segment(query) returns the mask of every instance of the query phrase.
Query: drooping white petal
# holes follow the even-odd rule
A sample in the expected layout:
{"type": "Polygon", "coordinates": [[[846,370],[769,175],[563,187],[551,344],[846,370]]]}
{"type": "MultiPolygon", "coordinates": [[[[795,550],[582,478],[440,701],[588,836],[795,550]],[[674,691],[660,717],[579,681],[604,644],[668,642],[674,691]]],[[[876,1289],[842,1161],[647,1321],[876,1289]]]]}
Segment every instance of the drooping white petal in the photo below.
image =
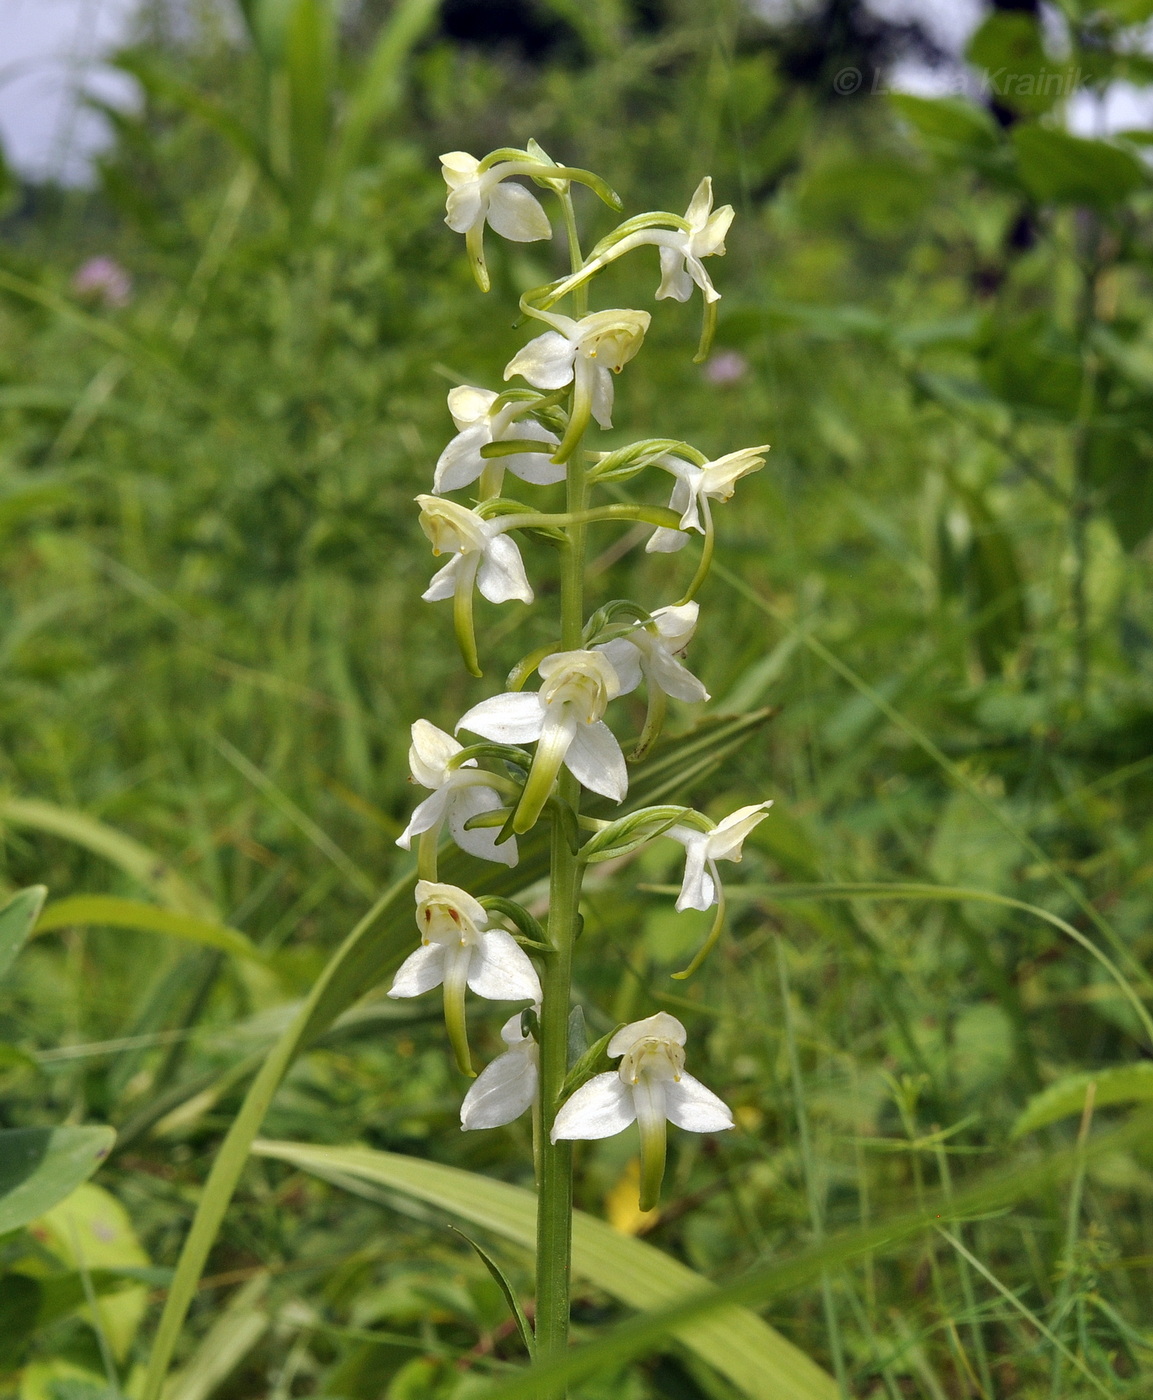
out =
{"type": "Polygon", "coordinates": [[[656,294],[656,299],[666,299],[671,298],[683,303],[690,299],[694,284],[685,269],[685,254],[680,250],[662,245],[659,250],[661,273],[661,281],[656,294]]]}
{"type": "Polygon", "coordinates": [[[609,370],[603,366],[589,364],[591,375],[591,415],[602,429],[612,428],[612,412],[614,401],[614,386],[612,376],[609,370]]]}
{"type": "Polygon", "coordinates": [[[534,741],[540,737],[544,721],[544,710],[537,692],[506,692],[481,702],[467,711],[458,723],[457,730],[465,729],[493,742],[519,744],[534,741]]]}
{"type": "Polygon", "coordinates": [[[410,849],[412,838],[438,825],[445,817],[454,794],[451,788],[446,786],[434,792],[416,807],[407,826],[395,843],[404,850],[410,849]]]}
{"type": "Polygon", "coordinates": [[[646,662],[650,682],[674,698],[690,703],[707,700],[710,696],[701,681],[665,649],[655,645],[647,651],[646,662]]]}
{"type": "Polygon", "coordinates": [[[487,221],[496,233],[510,241],[527,242],[551,239],[552,227],[541,205],[528,189],[514,183],[499,183],[492,188],[488,195],[487,221]]]}
{"type": "Polygon", "coordinates": [[[694,601],[682,604],[665,606],[654,611],[652,617],[657,626],[658,633],[665,647],[674,654],[684,650],[692,639],[695,632],[699,616],[699,604],[694,601]]]}
{"type": "Polygon", "coordinates": [[[560,389],[572,381],[577,345],[567,337],[556,331],[549,331],[532,340],[517,353],[505,368],[504,376],[506,380],[518,374],[538,388],[550,390],[560,389]]]}
{"type": "Polygon", "coordinates": [[[627,770],[620,744],[607,725],[602,720],[591,724],[577,723],[564,762],[583,787],[619,803],[626,796],[628,784],[627,770]]]}
{"type": "Polygon", "coordinates": [[[656,552],[665,553],[677,552],[689,543],[689,535],[681,531],[663,527],[658,527],[653,533],[646,544],[646,552],[652,553],[656,552]]]}
{"type": "Polygon", "coordinates": [[[555,1118],[550,1136],[554,1143],[559,1140],[593,1140],[612,1136],[628,1127],[637,1117],[632,1091],[623,1084],[615,1070],[592,1077],[562,1105],[555,1118]]]}
{"type": "Polygon", "coordinates": [[[497,1127],[510,1123],[531,1107],[536,1097],[539,1074],[536,1054],[530,1049],[517,1046],[498,1057],[485,1068],[471,1086],[461,1106],[461,1127],[467,1131],[497,1127]]]}
{"type": "Polygon", "coordinates": [[[714,302],[720,300],[720,294],[715,289],[707,272],[699,258],[690,255],[685,260],[685,266],[689,279],[699,287],[703,294],[706,302],[714,302]]]}
{"type": "Polygon", "coordinates": [[[491,441],[491,432],[487,421],[465,427],[448,443],[438,458],[434,474],[433,489],[437,493],[461,489],[477,479],[487,465],[479,450],[491,441]]]}
{"type": "Polygon", "coordinates": [[[702,482],[702,469],[687,463],[680,463],[678,472],[670,499],[670,508],[681,513],[680,526],[682,530],[694,530],[703,533],[699,511],[699,492],[702,482]]]}
{"type": "Polygon", "coordinates": [[[709,838],[706,834],[683,827],[673,827],[667,834],[683,844],[686,852],[685,870],[681,889],[675,906],[678,912],[690,908],[704,911],[711,908],[716,901],[715,883],[706,867],[709,838]]]}
{"type": "Polygon", "coordinates": [[[714,859],[724,859],[736,862],[741,860],[743,842],[751,832],[766,816],[772,805],[771,800],[761,803],[742,807],[724,819],[708,837],[708,853],[714,859]]]}
{"type": "MultiPolygon", "coordinates": [[[[435,788],[441,786],[447,778],[449,761],[461,752],[462,746],[456,739],[427,720],[419,719],[411,725],[411,740],[409,755],[410,770],[415,781],[427,788],[435,788]]],[[[475,767],[475,761],[469,760],[464,767],[475,767]]]]}
{"type": "Polygon", "coordinates": [[[639,686],[642,678],[641,667],[641,656],[638,649],[628,637],[621,637],[597,646],[593,650],[605,653],[616,672],[620,682],[619,695],[628,694],[639,686]]]}
{"type": "Polygon", "coordinates": [[[479,996],[493,1000],[524,1000],[539,1002],[542,994],[538,976],[528,956],[511,935],[502,929],[493,929],[480,934],[478,946],[473,955],[468,976],[468,986],[479,996]]]}
{"type": "Polygon", "coordinates": [[[500,534],[493,537],[483,554],[477,577],[477,585],[482,595],[490,602],[501,603],[514,599],[530,604],[535,596],[526,575],[518,545],[506,534],[500,534]]]}
{"type": "Polygon", "coordinates": [[[441,984],[444,973],[444,945],[433,943],[419,948],[405,960],[395,974],[388,996],[392,998],[406,998],[418,996],[441,984]]]}
{"type": "Polygon", "coordinates": [[[468,820],[482,813],[500,808],[503,802],[494,789],[477,784],[446,789],[449,831],[459,848],[482,859],[514,866],[518,859],[517,842],[514,837],[499,845],[495,844],[500,827],[479,827],[469,830],[464,826],[468,820]]]}
{"type": "Polygon", "coordinates": [[[683,1129],[699,1133],[710,1133],[724,1131],[735,1127],[731,1111],[721,1099],[692,1076],[682,1071],[679,1079],[665,1083],[665,1111],[670,1122],[683,1129]]]}
{"type": "Polygon", "coordinates": [[[483,218],[484,202],[478,182],[469,182],[449,191],[446,200],[446,215],[445,222],[454,232],[465,233],[483,218]]]}
{"type": "MultiPolygon", "coordinates": [[[[507,468],[520,479],[532,484],[543,485],[554,484],[564,479],[567,472],[567,463],[556,464],[545,453],[526,453],[511,455],[503,460],[507,468]]],[[[558,445],[558,440],[552,432],[544,428],[534,420],[530,421],[519,420],[509,425],[502,435],[503,440],[524,439],[546,442],[554,446],[558,445]]]]}
{"type": "Polygon", "coordinates": [[[459,574],[466,564],[465,555],[455,555],[433,575],[428,587],[421,596],[424,601],[440,601],[454,596],[459,574]]]}

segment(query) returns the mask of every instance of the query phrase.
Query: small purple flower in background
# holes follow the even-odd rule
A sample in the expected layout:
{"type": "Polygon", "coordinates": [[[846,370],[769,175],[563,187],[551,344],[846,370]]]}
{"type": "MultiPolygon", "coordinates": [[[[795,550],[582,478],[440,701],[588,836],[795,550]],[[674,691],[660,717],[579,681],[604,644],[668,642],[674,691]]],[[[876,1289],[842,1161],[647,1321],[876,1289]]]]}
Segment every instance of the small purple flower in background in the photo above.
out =
{"type": "Polygon", "coordinates": [[[709,359],[705,364],[702,372],[708,382],[715,385],[727,385],[740,381],[747,373],[750,367],[747,359],[737,351],[721,351],[709,359]]]}
{"type": "Polygon", "coordinates": [[[129,273],[113,258],[103,255],[90,258],[79,267],[73,276],[71,284],[73,292],[82,297],[102,302],[104,306],[111,308],[122,308],[132,300],[133,284],[129,273]]]}

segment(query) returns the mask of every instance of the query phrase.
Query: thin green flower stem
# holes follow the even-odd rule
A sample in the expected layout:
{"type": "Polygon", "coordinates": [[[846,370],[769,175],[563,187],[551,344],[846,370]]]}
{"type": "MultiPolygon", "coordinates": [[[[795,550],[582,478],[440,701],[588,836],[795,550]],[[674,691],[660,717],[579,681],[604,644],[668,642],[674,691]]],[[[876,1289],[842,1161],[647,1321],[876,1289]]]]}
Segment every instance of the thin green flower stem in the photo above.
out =
{"type": "MultiPolygon", "coordinates": [[[[1063,1255],[1064,1272],[1052,1308],[1055,1329],[1060,1327],[1068,1308],[1074,1285],[1074,1273],[1087,1163],[1085,1149],[1093,1116],[1096,1094],[1096,1081],[1091,1081],[1087,1088],[1076,1145],[1078,1159],[1070,1190],[1063,1255]]],[[[1050,1394],[1051,1400],[1059,1400],[1063,1383],[1063,1353],[1057,1350],[1052,1359],[1050,1394]]]]}
{"type": "Polygon", "coordinates": [[[512,529],[582,526],[586,524],[617,521],[647,523],[668,528],[677,528],[680,518],[676,512],[665,507],[617,504],[560,513],[528,513],[499,517],[505,532],[512,529]]]}
{"type": "MultiPolygon", "coordinates": [[[[978,1371],[980,1388],[986,1400],[993,1400],[996,1394],[989,1364],[979,1309],[977,1303],[970,1266],[964,1256],[959,1256],[957,1261],[958,1271],[966,1311],[970,1320],[969,1328],[978,1371]]],[[[935,1150],[939,1178],[945,1197],[951,1200],[953,1195],[952,1182],[947,1153],[942,1142],[937,1142],[935,1150]]],[[[962,1227],[957,1224],[959,1234],[962,1227]]]]}
{"type": "MultiPolygon", "coordinates": [[[[817,1184],[816,1165],[812,1150],[801,1069],[792,1010],[788,972],[782,940],[778,936],[775,941],[778,975],[782,1005],[783,1028],[788,1059],[805,1185],[814,1240],[818,1247],[825,1239],[823,1215],[817,1184]]],[[[849,1394],[844,1353],[830,1277],[827,1271],[821,1271],[822,1302],[834,1371],[842,1400],[848,1400],[849,1394]]]]}
{"type": "Polygon", "coordinates": [[[705,581],[712,567],[715,542],[715,529],[711,511],[706,500],[704,504],[705,528],[703,549],[696,572],[687,590],[675,606],[683,606],[692,600],[705,581]]]}
{"type": "MultiPolygon", "coordinates": [[[[570,1307],[572,1200],[572,1145],[567,1142],[551,1143],[550,1134],[568,1067],[568,1032],[573,950],[579,926],[579,904],[583,867],[570,849],[562,822],[554,818],[552,825],[548,933],[552,951],[543,968],[540,1025],[540,1098],[541,1112],[536,1275],[536,1338],[539,1359],[560,1356],[567,1349],[570,1307]]],[[[568,543],[561,555],[561,646],[569,650],[580,650],[583,641],[585,544],[588,486],[583,456],[578,450],[569,462],[566,484],[566,502],[571,520],[566,529],[568,543]]],[[[556,796],[579,817],[581,786],[566,769],[562,769],[556,796]]],[[[566,1388],[561,1387],[541,1400],[562,1400],[566,1388]]],[[[569,238],[575,248],[575,229],[569,238]]]]}
{"type": "MultiPolygon", "coordinates": [[[[562,209],[570,256],[570,266],[574,274],[580,271],[583,264],[583,259],[572,199],[570,190],[566,190],[558,196],[562,209]]],[[[574,306],[577,320],[587,313],[588,305],[588,291],[587,284],[583,283],[574,290],[574,306]]]]}

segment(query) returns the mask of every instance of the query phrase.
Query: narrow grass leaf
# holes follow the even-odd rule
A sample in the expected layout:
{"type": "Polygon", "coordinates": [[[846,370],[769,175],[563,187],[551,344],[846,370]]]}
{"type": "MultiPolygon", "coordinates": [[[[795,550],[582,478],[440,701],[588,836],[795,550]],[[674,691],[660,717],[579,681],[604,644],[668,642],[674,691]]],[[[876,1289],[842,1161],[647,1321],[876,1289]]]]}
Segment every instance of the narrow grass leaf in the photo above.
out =
{"type": "Polygon", "coordinates": [[[220,950],[237,957],[263,961],[262,954],[243,933],[221,924],[140,901],[113,896],[93,895],[72,897],[47,905],[36,924],[34,935],[76,925],[96,925],[152,931],[220,950]]]}
{"type": "Polygon", "coordinates": [[[1095,1084],[1094,1106],[1098,1108],[1119,1103],[1153,1100],[1153,1061],[1140,1061],[1130,1065],[1114,1066],[1064,1077],[1030,1099],[1012,1127],[1012,1137],[1018,1137],[1066,1117],[1083,1113],[1089,1086],[1095,1084]]]}

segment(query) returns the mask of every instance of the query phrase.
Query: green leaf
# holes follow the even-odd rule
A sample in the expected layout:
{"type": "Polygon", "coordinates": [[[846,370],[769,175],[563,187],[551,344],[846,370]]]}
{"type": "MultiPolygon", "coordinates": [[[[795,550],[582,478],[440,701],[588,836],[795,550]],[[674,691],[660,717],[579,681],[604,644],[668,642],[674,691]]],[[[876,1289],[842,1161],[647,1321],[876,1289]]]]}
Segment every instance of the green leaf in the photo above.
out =
{"type": "Polygon", "coordinates": [[[47,893],[46,886],[32,886],[18,892],[0,909],[0,981],[18,955],[39,915],[47,893]]]}
{"type": "Polygon", "coordinates": [[[132,899],[111,896],[94,895],[71,897],[51,904],[43,911],[35,929],[36,935],[69,926],[90,924],[153,931],[220,950],[242,958],[263,961],[262,954],[243,933],[218,923],[132,899]]]}
{"type": "Polygon", "coordinates": [[[112,1128],[99,1126],[7,1130],[0,1133],[0,1236],[23,1226],[46,1213],[91,1176],[111,1150],[116,1135],[112,1128]]]}
{"type": "Polygon", "coordinates": [[[536,1350],[534,1333],[515,1290],[498,1263],[474,1240],[462,1231],[457,1230],[479,1257],[503,1295],[516,1324],[519,1336],[530,1358],[535,1358],[536,1350]]]}
{"type": "MultiPolygon", "coordinates": [[[[294,1143],[264,1141],[253,1144],[254,1153],[285,1161],[330,1180],[351,1177],[403,1192],[531,1250],[535,1243],[536,1197],[532,1191],[433,1162],[362,1148],[323,1148],[294,1143]]],[[[740,1308],[720,1308],[705,1322],[691,1322],[678,1330],[678,1340],[750,1396],[763,1400],[836,1400],[836,1383],[810,1359],[757,1316],[740,1308]]],[[[658,1309],[684,1297],[710,1291],[709,1282],[668,1255],[580,1211],[573,1212],[573,1272],[630,1307],[645,1311],[658,1309]]]]}
{"type": "Polygon", "coordinates": [[[1041,203],[1083,204],[1107,211],[1147,184],[1146,173],[1140,161],[1130,152],[1110,143],[1071,136],[1065,132],[1033,125],[1022,125],[1013,132],[1021,178],[1027,189],[1041,203]]]}
{"type": "Polygon", "coordinates": [[[216,911],[212,901],[177,873],[164,858],[116,829],[84,813],[37,800],[0,797],[0,821],[41,831],[71,841],[116,865],[168,908],[211,920],[215,919],[216,911]]]}
{"type": "Polygon", "coordinates": [[[972,37],[966,53],[970,61],[986,73],[986,90],[1000,106],[1021,113],[1040,113],[1048,110],[1062,97],[1068,97],[1077,76],[1073,65],[1054,62],[1045,52],[1041,29],[1037,19],[1028,14],[1000,12],[989,16],[972,37]]]}
{"type": "Polygon", "coordinates": [[[291,160],[291,180],[290,199],[293,215],[300,222],[310,215],[323,179],[333,105],[335,70],[335,18],[329,0],[294,0],[285,32],[284,73],[287,82],[291,160]]]}
{"type": "Polygon", "coordinates": [[[953,97],[931,99],[905,94],[892,94],[889,99],[891,106],[912,125],[925,146],[935,154],[954,155],[963,152],[989,152],[999,145],[998,128],[987,109],[965,99],[953,97]]]}
{"type": "Polygon", "coordinates": [[[1153,1100],[1153,1062],[1143,1061],[1129,1065],[1108,1067],[1099,1071],[1083,1072],[1063,1078],[1031,1098],[1013,1126],[1011,1135],[1015,1138],[1064,1118],[1082,1113],[1090,1085],[1095,1085],[1094,1106],[1098,1108],[1118,1103],[1153,1100]]]}

